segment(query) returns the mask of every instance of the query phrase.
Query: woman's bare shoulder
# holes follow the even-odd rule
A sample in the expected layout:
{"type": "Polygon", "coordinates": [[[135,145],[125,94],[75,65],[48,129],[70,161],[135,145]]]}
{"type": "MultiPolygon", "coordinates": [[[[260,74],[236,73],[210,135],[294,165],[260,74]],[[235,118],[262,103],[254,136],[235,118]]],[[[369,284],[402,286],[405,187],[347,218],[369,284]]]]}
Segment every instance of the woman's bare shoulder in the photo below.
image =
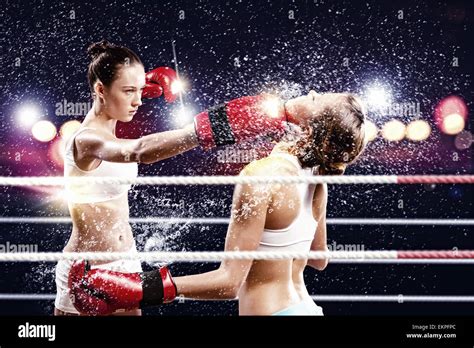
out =
{"type": "Polygon", "coordinates": [[[268,156],[261,159],[253,161],[243,168],[239,175],[252,176],[270,176],[289,175],[293,175],[295,171],[295,167],[290,162],[285,159],[274,156],[268,156]]]}

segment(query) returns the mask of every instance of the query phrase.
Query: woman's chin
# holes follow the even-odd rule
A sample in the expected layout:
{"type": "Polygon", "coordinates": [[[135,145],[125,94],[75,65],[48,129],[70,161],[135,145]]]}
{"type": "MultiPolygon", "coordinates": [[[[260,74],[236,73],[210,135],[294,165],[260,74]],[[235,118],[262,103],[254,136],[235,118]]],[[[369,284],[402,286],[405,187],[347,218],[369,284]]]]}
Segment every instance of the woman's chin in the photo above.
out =
{"type": "Polygon", "coordinates": [[[133,120],[134,116],[135,115],[127,115],[121,118],[120,119],[121,122],[127,123],[133,120]]]}

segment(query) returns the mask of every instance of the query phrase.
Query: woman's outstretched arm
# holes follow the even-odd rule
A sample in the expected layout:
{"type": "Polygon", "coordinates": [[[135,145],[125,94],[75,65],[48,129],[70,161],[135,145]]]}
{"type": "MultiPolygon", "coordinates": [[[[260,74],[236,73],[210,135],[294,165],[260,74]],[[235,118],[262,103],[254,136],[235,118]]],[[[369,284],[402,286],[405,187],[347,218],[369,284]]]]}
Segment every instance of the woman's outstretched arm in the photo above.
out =
{"type": "Polygon", "coordinates": [[[79,164],[82,161],[90,161],[94,159],[98,159],[111,162],[119,162],[123,163],[128,162],[152,163],[172,157],[194,148],[199,145],[195,132],[193,124],[189,125],[181,129],[156,133],[144,136],[138,139],[121,139],[102,131],[93,129],[83,132],[75,138],[75,144],[77,152],[76,160],[79,164]]]}
{"type": "MultiPolygon", "coordinates": [[[[225,242],[225,251],[252,251],[258,248],[262,235],[268,208],[271,197],[271,185],[265,184],[257,184],[255,185],[237,185],[234,192],[231,219],[225,242]]],[[[236,297],[239,290],[245,280],[252,265],[253,260],[227,260],[222,262],[218,270],[200,274],[174,278],[178,294],[185,297],[199,299],[232,299],[236,297]]],[[[250,169],[246,169],[240,175],[257,175],[250,169]]]]}

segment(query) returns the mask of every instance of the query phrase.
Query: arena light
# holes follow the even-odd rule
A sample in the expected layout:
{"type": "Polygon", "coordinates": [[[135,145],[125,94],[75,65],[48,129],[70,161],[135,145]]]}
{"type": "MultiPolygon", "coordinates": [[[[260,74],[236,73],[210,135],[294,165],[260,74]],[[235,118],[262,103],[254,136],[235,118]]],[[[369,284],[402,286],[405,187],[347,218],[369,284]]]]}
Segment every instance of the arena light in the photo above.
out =
{"type": "Polygon", "coordinates": [[[31,105],[24,105],[19,108],[16,113],[17,121],[19,122],[20,126],[27,128],[31,127],[39,118],[40,116],[40,112],[37,106],[33,105],[29,104],[31,105]]]}
{"type": "Polygon", "coordinates": [[[64,141],[66,141],[79,129],[81,124],[79,121],[75,120],[65,122],[60,128],[59,132],[61,137],[64,141]]]}
{"type": "Polygon", "coordinates": [[[36,122],[33,126],[31,130],[33,137],[37,140],[41,142],[48,142],[52,140],[56,136],[57,132],[56,128],[53,123],[49,121],[43,120],[36,122]]]}
{"type": "Polygon", "coordinates": [[[368,120],[366,120],[365,125],[365,134],[366,140],[367,142],[375,140],[378,135],[378,129],[376,125],[372,122],[368,120]]]}
{"type": "Polygon", "coordinates": [[[176,94],[184,92],[185,88],[185,85],[183,81],[181,80],[176,80],[172,82],[171,87],[171,92],[174,94],[176,94]]]}
{"type": "Polygon", "coordinates": [[[457,113],[446,115],[443,119],[441,128],[443,132],[449,135],[455,135],[459,133],[463,130],[465,126],[465,122],[463,116],[457,113]]]}
{"type": "Polygon", "coordinates": [[[427,121],[421,120],[415,120],[411,122],[410,122],[406,128],[406,135],[407,139],[414,141],[421,141],[425,140],[429,137],[431,133],[431,128],[427,121]]]}
{"type": "Polygon", "coordinates": [[[386,140],[390,141],[394,141],[394,142],[402,140],[405,136],[406,127],[405,126],[401,121],[397,120],[392,120],[386,123],[385,123],[382,129],[382,135],[386,140]]]}
{"type": "Polygon", "coordinates": [[[386,87],[379,85],[370,86],[364,94],[364,101],[368,104],[369,108],[384,108],[388,106],[391,102],[392,97],[390,91],[386,87]]]}

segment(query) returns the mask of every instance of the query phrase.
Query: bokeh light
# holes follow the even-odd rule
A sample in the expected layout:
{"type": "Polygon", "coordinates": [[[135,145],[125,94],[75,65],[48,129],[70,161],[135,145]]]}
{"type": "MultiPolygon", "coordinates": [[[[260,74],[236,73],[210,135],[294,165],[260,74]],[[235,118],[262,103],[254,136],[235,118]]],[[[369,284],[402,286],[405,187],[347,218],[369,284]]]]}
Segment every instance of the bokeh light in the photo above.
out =
{"type": "Polygon", "coordinates": [[[382,128],[382,135],[386,140],[395,142],[404,139],[405,135],[406,128],[405,126],[401,121],[397,120],[392,120],[386,123],[385,123],[383,127],[382,128]]]}
{"type": "Polygon", "coordinates": [[[31,130],[33,137],[37,140],[41,142],[48,142],[52,140],[56,136],[57,132],[55,125],[49,121],[45,120],[41,120],[41,121],[36,122],[33,126],[31,130]]]}
{"type": "Polygon", "coordinates": [[[366,141],[371,141],[375,140],[378,135],[378,129],[377,127],[372,121],[366,120],[365,125],[365,131],[366,141]]]}
{"type": "Polygon", "coordinates": [[[79,129],[81,124],[79,121],[75,120],[65,122],[60,128],[59,132],[62,139],[67,142],[68,139],[79,129]]]}
{"type": "Polygon", "coordinates": [[[454,135],[459,133],[464,129],[465,123],[464,119],[460,114],[454,113],[450,114],[443,118],[442,128],[443,132],[449,135],[454,135]]]}
{"type": "Polygon", "coordinates": [[[435,122],[439,129],[443,132],[451,135],[459,133],[463,128],[468,115],[467,107],[464,101],[460,97],[456,96],[449,96],[440,101],[436,107],[434,114],[435,122]],[[449,118],[449,120],[445,119],[449,118]]]}
{"type": "Polygon", "coordinates": [[[63,168],[64,164],[65,142],[62,138],[59,138],[51,144],[48,151],[48,156],[55,165],[61,168],[63,168]]]}
{"type": "Polygon", "coordinates": [[[468,149],[472,144],[473,140],[473,136],[471,132],[466,130],[467,131],[463,131],[458,134],[457,135],[455,139],[455,145],[457,149],[462,150],[468,149]]]}
{"type": "Polygon", "coordinates": [[[429,137],[431,133],[431,128],[427,121],[421,120],[416,120],[411,122],[410,122],[406,128],[406,135],[407,139],[414,141],[421,141],[425,140],[429,137]]]}

